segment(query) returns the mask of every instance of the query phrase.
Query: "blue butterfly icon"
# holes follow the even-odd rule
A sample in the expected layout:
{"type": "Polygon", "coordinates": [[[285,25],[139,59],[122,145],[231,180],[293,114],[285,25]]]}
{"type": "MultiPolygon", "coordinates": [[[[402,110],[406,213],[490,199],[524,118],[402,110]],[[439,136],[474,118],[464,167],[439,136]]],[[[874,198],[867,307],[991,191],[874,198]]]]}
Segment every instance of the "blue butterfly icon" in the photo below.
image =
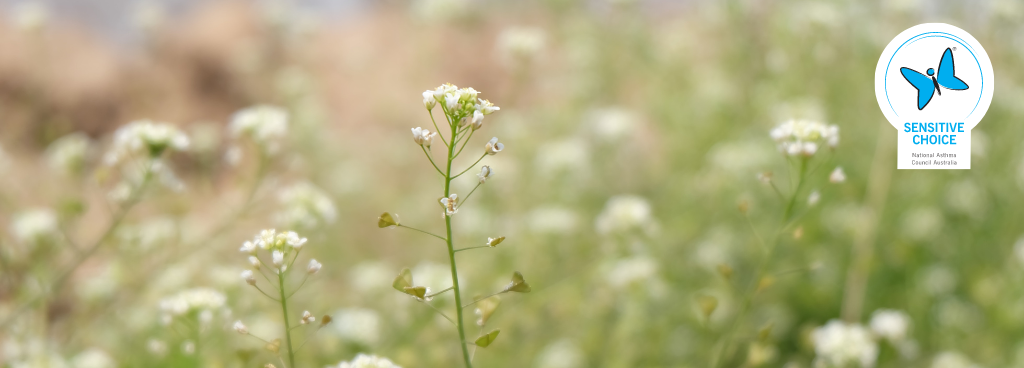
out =
{"type": "Polygon", "coordinates": [[[918,109],[921,110],[928,105],[937,91],[940,96],[941,94],[940,86],[947,89],[954,90],[965,90],[970,87],[963,81],[955,76],[955,68],[951,49],[947,48],[943,54],[937,71],[931,68],[927,69],[927,76],[910,68],[902,67],[900,70],[905,79],[918,90],[918,109]]]}

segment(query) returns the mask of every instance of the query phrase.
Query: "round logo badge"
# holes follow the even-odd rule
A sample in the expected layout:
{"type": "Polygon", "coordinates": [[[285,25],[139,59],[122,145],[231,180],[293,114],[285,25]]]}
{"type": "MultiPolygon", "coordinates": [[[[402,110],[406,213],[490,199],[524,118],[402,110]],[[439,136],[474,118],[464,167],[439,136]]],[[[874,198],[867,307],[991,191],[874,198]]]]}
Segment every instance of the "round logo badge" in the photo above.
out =
{"type": "Polygon", "coordinates": [[[927,23],[912,27],[897,35],[887,46],[879,59],[875,73],[875,93],[880,108],[887,119],[899,131],[897,167],[901,169],[970,169],[970,130],[981,121],[990,106],[994,87],[993,70],[987,53],[978,41],[967,32],[955,26],[939,23],[927,23]]]}

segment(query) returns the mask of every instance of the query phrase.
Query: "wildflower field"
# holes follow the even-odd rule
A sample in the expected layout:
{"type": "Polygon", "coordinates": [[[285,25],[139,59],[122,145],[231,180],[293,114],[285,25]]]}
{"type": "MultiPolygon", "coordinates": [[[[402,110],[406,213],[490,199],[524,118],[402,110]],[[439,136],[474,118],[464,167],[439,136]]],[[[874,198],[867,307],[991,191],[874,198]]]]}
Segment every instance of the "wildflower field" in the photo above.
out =
{"type": "Polygon", "coordinates": [[[641,0],[161,1],[53,1],[0,3],[0,367],[106,368],[111,367],[451,367],[622,368],[645,367],[927,368],[1024,367],[1024,265],[1024,124],[1024,72],[1024,3],[1017,1],[647,1],[641,0]],[[997,76],[992,107],[972,134],[972,170],[896,170],[896,132],[876,106],[873,81],[875,65],[885,45],[903,29],[925,22],[948,22],[971,32],[986,48],[997,76]]]}

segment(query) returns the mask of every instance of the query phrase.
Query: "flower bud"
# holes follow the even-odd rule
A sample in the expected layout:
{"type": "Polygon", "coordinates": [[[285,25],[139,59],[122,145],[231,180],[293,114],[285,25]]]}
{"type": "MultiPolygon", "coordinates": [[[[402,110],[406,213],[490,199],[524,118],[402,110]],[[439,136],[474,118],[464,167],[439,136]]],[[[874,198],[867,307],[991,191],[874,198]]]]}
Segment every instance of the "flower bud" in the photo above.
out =
{"type": "Polygon", "coordinates": [[[272,254],[273,260],[273,264],[278,268],[282,268],[284,264],[284,253],[280,251],[275,250],[272,254]]]}
{"type": "Polygon", "coordinates": [[[241,334],[245,335],[249,333],[247,327],[242,321],[238,320],[233,324],[233,329],[240,334],[241,334]]]}
{"type": "Polygon", "coordinates": [[[484,165],[481,169],[481,172],[477,175],[479,179],[479,183],[481,184],[485,183],[488,178],[493,174],[493,170],[488,165],[484,165]]]}
{"type": "Polygon", "coordinates": [[[318,260],[312,259],[311,259],[307,268],[307,271],[309,275],[315,274],[321,270],[322,264],[317,261],[318,260]]]}
{"type": "Polygon", "coordinates": [[[256,244],[250,241],[245,241],[239,250],[242,252],[251,254],[255,254],[256,252],[256,244]]]}
{"type": "Polygon", "coordinates": [[[429,149],[431,145],[434,138],[437,134],[435,133],[431,133],[429,130],[418,127],[416,128],[412,128],[411,130],[413,137],[415,143],[422,146],[429,149]]]}
{"type": "Polygon", "coordinates": [[[331,323],[333,320],[333,318],[329,315],[325,315],[321,317],[321,322],[320,326],[322,327],[327,325],[331,323]]]}
{"type": "Polygon", "coordinates": [[[316,319],[308,310],[304,311],[300,320],[300,324],[308,324],[315,321],[316,319]]]}
{"type": "Polygon", "coordinates": [[[482,126],[484,118],[484,116],[483,112],[479,110],[475,110],[473,114],[471,124],[472,124],[472,128],[474,131],[480,129],[482,126]]]}
{"type": "Polygon", "coordinates": [[[428,90],[422,93],[423,101],[424,105],[428,111],[432,110],[436,103],[436,99],[434,97],[434,91],[428,90]]]}
{"type": "Polygon", "coordinates": [[[241,277],[244,279],[246,283],[250,285],[254,285],[256,284],[256,280],[254,276],[254,274],[252,270],[245,270],[241,273],[241,277]]]}

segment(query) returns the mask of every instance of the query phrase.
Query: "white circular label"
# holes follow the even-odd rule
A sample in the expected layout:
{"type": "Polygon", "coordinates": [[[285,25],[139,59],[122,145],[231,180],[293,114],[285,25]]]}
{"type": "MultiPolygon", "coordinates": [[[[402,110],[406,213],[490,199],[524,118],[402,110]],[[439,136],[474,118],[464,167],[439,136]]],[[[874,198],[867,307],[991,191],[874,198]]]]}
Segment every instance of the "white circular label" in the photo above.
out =
{"type": "Polygon", "coordinates": [[[884,50],[876,66],[875,79],[876,98],[884,115],[899,132],[898,169],[925,169],[970,168],[970,130],[980,122],[990,106],[994,87],[993,70],[987,53],[977,40],[964,30],[951,25],[939,23],[928,23],[911,27],[895,37],[884,50]]]}

